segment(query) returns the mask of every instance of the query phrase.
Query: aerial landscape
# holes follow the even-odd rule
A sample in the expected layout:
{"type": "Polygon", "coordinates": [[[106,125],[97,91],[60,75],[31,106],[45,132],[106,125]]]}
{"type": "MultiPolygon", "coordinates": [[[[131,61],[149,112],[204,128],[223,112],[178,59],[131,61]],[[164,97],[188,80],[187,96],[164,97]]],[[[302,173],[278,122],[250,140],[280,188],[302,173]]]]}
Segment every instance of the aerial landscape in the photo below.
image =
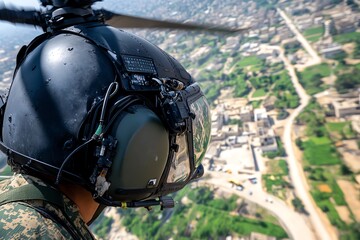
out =
{"type": "MultiPolygon", "coordinates": [[[[118,12],[146,17],[243,28],[249,28],[241,33],[228,34],[173,30],[125,29],[144,38],[160,47],[178,60],[201,86],[211,106],[211,141],[203,162],[205,175],[174,195],[176,202],[174,209],[132,209],[108,208],[90,227],[98,239],[250,239],[317,239],[322,240],[349,239],[360,239],[360,0],[211,0],[193,1],[187,0],[125,1],[105,0],[95,4],[95,8],[106,7],[118,12]]],[[[0,93],[4,98],[10,86],[18,50],[43,31],[39,29],[0,23],[0,93]]],[[[10,167],[6,165],[6,156],[0,156],[0,174],[2,179],[12,175],[10,167]]],[[[37,1],[29,1],[30,6],[37,6],[37,1]]]]}

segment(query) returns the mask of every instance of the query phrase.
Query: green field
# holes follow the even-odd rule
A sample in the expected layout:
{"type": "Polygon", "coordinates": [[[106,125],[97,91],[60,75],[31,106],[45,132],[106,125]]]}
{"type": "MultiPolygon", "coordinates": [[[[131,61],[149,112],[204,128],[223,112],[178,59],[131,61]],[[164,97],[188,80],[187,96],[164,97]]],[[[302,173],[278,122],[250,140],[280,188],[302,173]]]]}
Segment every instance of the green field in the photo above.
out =
{"type": "Polygon", "coordinates": [[[286,189],[290,187],[290,183],[288,182],[287,181],[285,177],[287,177],[289,172],[288,166],[286,160],[282,159],[278,160],[273,160],[269,161],[266,163],[267,167],[267,173],[269,174],[263,174],[262,177],[265,188],[266,186],[266,191],[282,199],[286,199],[286,189]]]}
{"type": "Polygon", "coordinates": [[[250,66],[257,65],[262,63],[262,60],[256,56],[248,56],[241,59],[238,63],[240,67],[245,67],[250,66]]]}
{"type": "Polygon", "coordinates": [[[334,206],[347,206],[344,196],[344,194],[336,182],[335,177],[334,179],[334,174],[329,171],[331,169],[327,168],[312,167],[306,172],[310,172],[309,178],[313,181],[311,182],[312,188],[311,193],[315,201],[322,211],[326,213],[330,221],[333,225],[339,227],[341,230],[345,227],[344,223],[339,216],[334,206]],[[322,186],[327,186],[330,191],[326,190],[320,190],[322,186]]]}
{"type": "Polygon", "coordinates": [[[351,32],[353,33],[348,33],[336,35],[334,37],[334,41],[342,44],[351,42],[355,42],[356,40],[360,39],[360,32],[351,32]]]}
{"type": "Polygon", "coordinates": [[[337,211],[336,207],[341,206],[348,208],[351,215],[352,221],[354,221],[353,214],[346,201],[344,195],[345,194],[336,182],[340,179],[353,179],[354,175],[343,163],[340,155],[337,151],[335,143],[339,140],[339,136],[342,137],[348,135],[352,131],[350,127],[350,122],[326,122],[326,116],[323,108],[319,105],[317,101],[313,98],[310,103],[296,120],[301,124],[306,125],[306,138],[300,144],[303,151],[303,162],[304,170],[311,186],[311,193],[316,203],[319,207],[327,216],[332,225],[336,226],[339,233],[339,239],[358,239],[358,232],[355,227],[355,223],[347,224],[341,219],[337,211]]]}
{"type": "Polygon", "coordinates": [[[268,172],[272,174],[279,175],[288,175],[288,168],[286,160],[282,159],[278,160],[272,160],[268,162],[267,163],[268,172]]]}
{"type": "Polygon", "coordinates": [[[266,191],[274,194],[273,189],[274,191],[274,187],[278,187],[285,188],[288,184],[287,182],[283,180],[283,176],[282,175],[278,175],[264,174],[262,176],[265,182],[266,191]]]}
{"type": "Polygon", "coordinates": [[[248,56],[241,59],[241,60],[236,63],[236,67],[243,68],[250,68],[246,70],[255,71],[259,71],[263,65],[264,62],[265,61],[256,56],[248,56]]]}
{"type": "Polygon", "coordinates": [[[330,122],[326,123],[326,127],[330,133],[333,132],[334,132],[344,136],[342,137],[348,139],[356,137],[356,133],[352,130],[351,124],[352,123],[348,121],[346,122],[330,122]]]}
{"type": "Polygon", "coordinates": [[[331,72],[331,68],[328,64],[324,63],[318,65],[306,68],[304,71],[300,72],[297,73],[299,78],[300,82],[303,86],[309,95],[313,95],[324,90],[325,90],[326,87],[322,81],[321,78],[325,77],[330,76],[331,72]]]}
{"type": "Polygon", "coordinates": [[[310,139],[309,140],[304,142],[304,158],[312,165],[332,165],[341,163],[341,161],[336,150],[332,144],[330,139],[326,137],[310,137],[310,139]]]}
{"type": "Polygon", "coordinates": [[[323,36],[324,32],[324,27],[321,26],[321,27],[310,28],[305,30],[303,33],[303,34],[307,40],[311,42],[315,42],[317,41],[323,36]]]}
{"type": "Polygon", "coordinates": [[[330,144],[331,142],[331,140],[327,137],[311,137],[310,139],[314,144],[319,145],[323,145],[330,144]]]}
{"type": "Polygon", "coordinates": [[[327,123],[326,124],[327,128],[331,131],[341,132],[344,128],[344,127],[350,123],[351,122],[329,122],[327,123]]]}
{"type": "Polygon", "coordinates": [[[263,89],[257,89],[253,94],[252,96],[253,98],[262,97],[266,95],[268,93],[263,89]]]}
{"type": "Polygon", "coordinates": [[[311,42],[315,42],[319,41],[322,36],[323,35],[313,35],[305,38],[307,39],[307,40],[311,42]]]}
{"type": "Polygon", "coordinates": [[[319,207],[328,217],[332,225],[333,225],[341,229],[345,228],[345,224],[341,219],[338,213],[335,208],[330,201],[330,200],[326,199],[328,200],[322,200],[316,201],[316,202],[319,207]]]}
{"type": "Polygon", "coordinates": [[[309,28],[304,31],[303,34],[305,37],[313,35],[322,35],[324,32],[324,27],[316,27],[314,28],[309,28]]]}
{"type": "Polygon", "coordinates": [[[328,64],[324,63],[317,65],[306,68],[302,73],[301,71],[301,76],[305,79],[307,80],[310,79],[318,74],[324,77],[329,76],[331,73],[331,68],[328,64]]]}

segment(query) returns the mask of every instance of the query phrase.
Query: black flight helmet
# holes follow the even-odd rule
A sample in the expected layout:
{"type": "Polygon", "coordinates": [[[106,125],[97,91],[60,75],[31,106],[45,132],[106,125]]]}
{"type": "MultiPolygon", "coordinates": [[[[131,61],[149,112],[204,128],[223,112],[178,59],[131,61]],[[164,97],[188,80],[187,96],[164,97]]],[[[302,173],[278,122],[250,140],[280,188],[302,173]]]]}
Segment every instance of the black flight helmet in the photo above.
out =
{"type": "Polygon", "coordinates": [[[33,40],[28,46],[22,48],[18,54],[16,69],[6,102],[2,109],[2,135],[1,150],[7,153],[11,165],[27,173],[49,179],[56,184],[63,182],[80,184],[90,191],[98,202],[108,206],[145,206],[155,204],[167,194],[179,190],[192,180],[201,176],[204,172],[201,163],[209,142],[210,132],[210,116],[208,104],[199,86],[176,60],[157,47],[143,39],[99,22],[95,21],[47,32],[33,40]]]}

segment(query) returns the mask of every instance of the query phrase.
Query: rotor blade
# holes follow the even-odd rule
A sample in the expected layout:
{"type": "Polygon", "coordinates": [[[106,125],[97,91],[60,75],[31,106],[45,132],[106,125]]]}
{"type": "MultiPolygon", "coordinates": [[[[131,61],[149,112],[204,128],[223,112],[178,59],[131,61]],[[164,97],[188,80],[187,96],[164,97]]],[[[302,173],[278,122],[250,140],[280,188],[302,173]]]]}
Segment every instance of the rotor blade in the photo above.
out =
{"type": "Polygon", "coordinates": [[[196,30],[216,32],[231,33],[237,33],[250,29],[248,28],[236,29],[232,28],[228,28],[220,26],[200,25],[195,24],[181,23],[171,22],[169,21],[155,20],[138,17],[119,14],[117,14],[103,9],[99,11],[103,14],[107,24],[117,28],[164,28],[173,29],[192,30],[196,30]]]}
{"type": "Polygon", "coordinates": [[[0,20],[7,21],[13,23],[29,24],[31,25],[43,27],[44,23],[42,20],[41,13],[35,10],[13,10],[2,7],[0,9],[0,20]]]}

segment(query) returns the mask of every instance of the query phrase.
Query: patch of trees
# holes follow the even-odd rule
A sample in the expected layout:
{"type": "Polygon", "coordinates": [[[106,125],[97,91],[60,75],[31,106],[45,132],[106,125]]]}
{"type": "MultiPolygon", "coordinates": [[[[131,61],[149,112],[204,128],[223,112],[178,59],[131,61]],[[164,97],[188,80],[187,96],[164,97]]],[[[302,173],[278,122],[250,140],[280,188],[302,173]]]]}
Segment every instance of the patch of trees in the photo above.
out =
{"type": "Polygon", "coordinates": [[[352,89],[353,89],[357,88],[360,84],[360,70],[355,68],[350,72],[346,73],[345,73],[338,76],[338,78],[335,83],[335,87],[339,93],[345,93],[352,89]]]}

